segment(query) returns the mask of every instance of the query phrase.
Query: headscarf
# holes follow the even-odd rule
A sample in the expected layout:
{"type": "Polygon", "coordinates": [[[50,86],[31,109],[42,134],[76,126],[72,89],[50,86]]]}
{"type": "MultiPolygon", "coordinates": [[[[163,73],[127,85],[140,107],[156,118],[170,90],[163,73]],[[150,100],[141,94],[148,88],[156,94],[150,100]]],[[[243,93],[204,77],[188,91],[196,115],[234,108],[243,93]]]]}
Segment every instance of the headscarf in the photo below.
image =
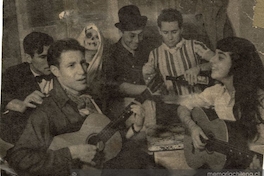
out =
{"type": "Polygon", "coordinates": [[[90,23],[84,28],[77,39],[79,41],[80,45],[87,49],[87,48],[84,43],[86,36],[85,31],[91,29],[95,29],[93,30],[97,31],[99,39],[99,46],[96,53],[92,59],[89,63],[89,65],[87,69],[87,81],[88,85],[92,85],[90,84],[93,83],[94,79],[100,75],[101,75],[102,67],[102,63],[103,57],[102,59],[104,45],[103,42],[103,37],[101,33],[96,25],[92,23],[90,23]]]}

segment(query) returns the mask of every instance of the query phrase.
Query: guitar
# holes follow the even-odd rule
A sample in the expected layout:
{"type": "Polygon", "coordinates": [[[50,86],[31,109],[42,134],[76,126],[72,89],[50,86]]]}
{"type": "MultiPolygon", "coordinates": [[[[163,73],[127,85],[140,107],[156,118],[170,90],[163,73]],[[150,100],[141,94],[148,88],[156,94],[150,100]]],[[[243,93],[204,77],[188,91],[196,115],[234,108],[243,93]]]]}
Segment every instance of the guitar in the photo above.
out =
{"type": "Polygon", "coordinates": [[[218,118],[215,112],[206,112],[202,109],[198,108],[194,108],[191,114],[192,118],[203,131],[210,140],[201,139],[203,143],[206,143],[204,150],[195,149],[193,145],[192,140],[190,133],[186,132],[184,139],[184,152],[187,164],[192,168],[197,169],[201,167],[205,164],[209,166],[213,170],[220,170],[224,168],[226,161],[228,155],[234,155],[241,159],[244,162],[251,162],[255,154],[262,164],[263,162],[263,158],[262,154],[244,148],[242,149],[228,143],[229,138],[228,133],[228,127],[224,121],[218,118]]]}
{"type": "MultiPolygon", "coordinates": [[[[109,160],[115,157],[120,151],[122,147],[122,139],[117,127],[121,124],[125,122],[133,113],[130,106],[135,103],[131,102],[128,106],[126,106],[123,112],[119,116],[115,117],[112,121],[108,118],[102,114],[95,113],[88,115],[79,131],[70,133],[66,133],[61,135],[55,136],[49,148],[49,149],[56,150],[73,145],[84,144],[89,144],[96,145],[99,152],[96,155],[94,159],[97,168],[100,168],[104,162],[109,160]]],[[[139,95],[134,99],[142,104],[146,99],[152,98],[152,93],[158,90],[164,83],[161,75],[157,74],[148,84],[146,89],[139,95]]]]}

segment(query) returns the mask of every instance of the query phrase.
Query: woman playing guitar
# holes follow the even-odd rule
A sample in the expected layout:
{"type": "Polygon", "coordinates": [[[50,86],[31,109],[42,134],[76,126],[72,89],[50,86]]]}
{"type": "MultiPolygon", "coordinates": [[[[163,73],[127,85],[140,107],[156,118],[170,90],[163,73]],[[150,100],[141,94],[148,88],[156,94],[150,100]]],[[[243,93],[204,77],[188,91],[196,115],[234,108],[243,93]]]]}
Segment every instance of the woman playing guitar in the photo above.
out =
{"type": "MultiPolygon", "coordinates": [[[[192,120],[191,114],[191,110],[196,107],[214,107],[216,113],[219,119],[223,120],[226,122],[230,136],[228,140],[228,143],[243,150],[249,148],[248,143],[253,143],[264,144],[264,67],[254,45],[248,40],[236,37],[229,37],[218,41],[215,56],[211,58],[212,70],[211,77],[219,81],[220,83],[206,89],[202,92],[203,93],[191,95],[181,101],[181,105],[178,109],[178,113],[182,121],[186,126],[190,133],[192,144],[195,150],[203,150],[206,145],[206,141],[210,138],[205,131],[192,120]]],[[[259,169],[263,166],[259,159],[255,156],[248,161],[245,161],[245,158],[241,159],[235,155],[227,155],[226,161],[222,169],[259,169]]]]}

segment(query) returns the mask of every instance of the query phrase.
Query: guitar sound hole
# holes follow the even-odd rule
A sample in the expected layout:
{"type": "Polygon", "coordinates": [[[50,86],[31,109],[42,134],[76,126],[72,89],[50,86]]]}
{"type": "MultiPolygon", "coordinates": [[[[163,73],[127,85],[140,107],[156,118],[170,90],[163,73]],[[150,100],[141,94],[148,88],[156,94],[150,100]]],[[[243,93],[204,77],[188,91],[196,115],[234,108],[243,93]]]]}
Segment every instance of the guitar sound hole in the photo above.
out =
{"type": "Polygon", "coordinates": [[[214,151],[213,146],[207,143],[206,145],[206,149],[207,153],[212,154],[214,151]]]}
{"type": "Polygon", "coordinates": [[[100,140],[100,138],[98,138],[97,134],[91,134],[91,135],[87,137],[86,142],[87,144],[94,145],[98,148],[97,149],[96,155],[95,155],[93,160],[96,164],[95,168],[100,169],[101,169],[103,161],[105,160],[105,154],[103,150],[104,150],[105,146],[103,142],[103,141],[100,140]]]}
{"type": "Polygon", "coordinates": [[[97,146],[97,150],[99,151],[103,151],[105,146],[103,142],[98,138],[96,134],[91,134],[91,135],[87,137],[86,142],[88,144],[94,145],[97,146]]]}
{"type": "Polygon", "coordinates": [[[209,139],[210,140],[214,140],[215,137],[213,133],[208,133],[207,135],[209,139]]]}

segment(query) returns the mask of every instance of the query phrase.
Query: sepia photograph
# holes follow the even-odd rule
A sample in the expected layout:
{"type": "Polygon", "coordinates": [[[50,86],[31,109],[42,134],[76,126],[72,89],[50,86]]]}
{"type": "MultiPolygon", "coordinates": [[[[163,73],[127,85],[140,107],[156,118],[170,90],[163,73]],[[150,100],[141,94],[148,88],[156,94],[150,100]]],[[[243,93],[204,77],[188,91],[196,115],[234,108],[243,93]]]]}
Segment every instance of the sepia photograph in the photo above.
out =
{"type": "Polygon", "coordinates": [[[264,0],[2,0],[2,37],[0,141],[0,176],[240,176],[264,176],[264,0]]]}

